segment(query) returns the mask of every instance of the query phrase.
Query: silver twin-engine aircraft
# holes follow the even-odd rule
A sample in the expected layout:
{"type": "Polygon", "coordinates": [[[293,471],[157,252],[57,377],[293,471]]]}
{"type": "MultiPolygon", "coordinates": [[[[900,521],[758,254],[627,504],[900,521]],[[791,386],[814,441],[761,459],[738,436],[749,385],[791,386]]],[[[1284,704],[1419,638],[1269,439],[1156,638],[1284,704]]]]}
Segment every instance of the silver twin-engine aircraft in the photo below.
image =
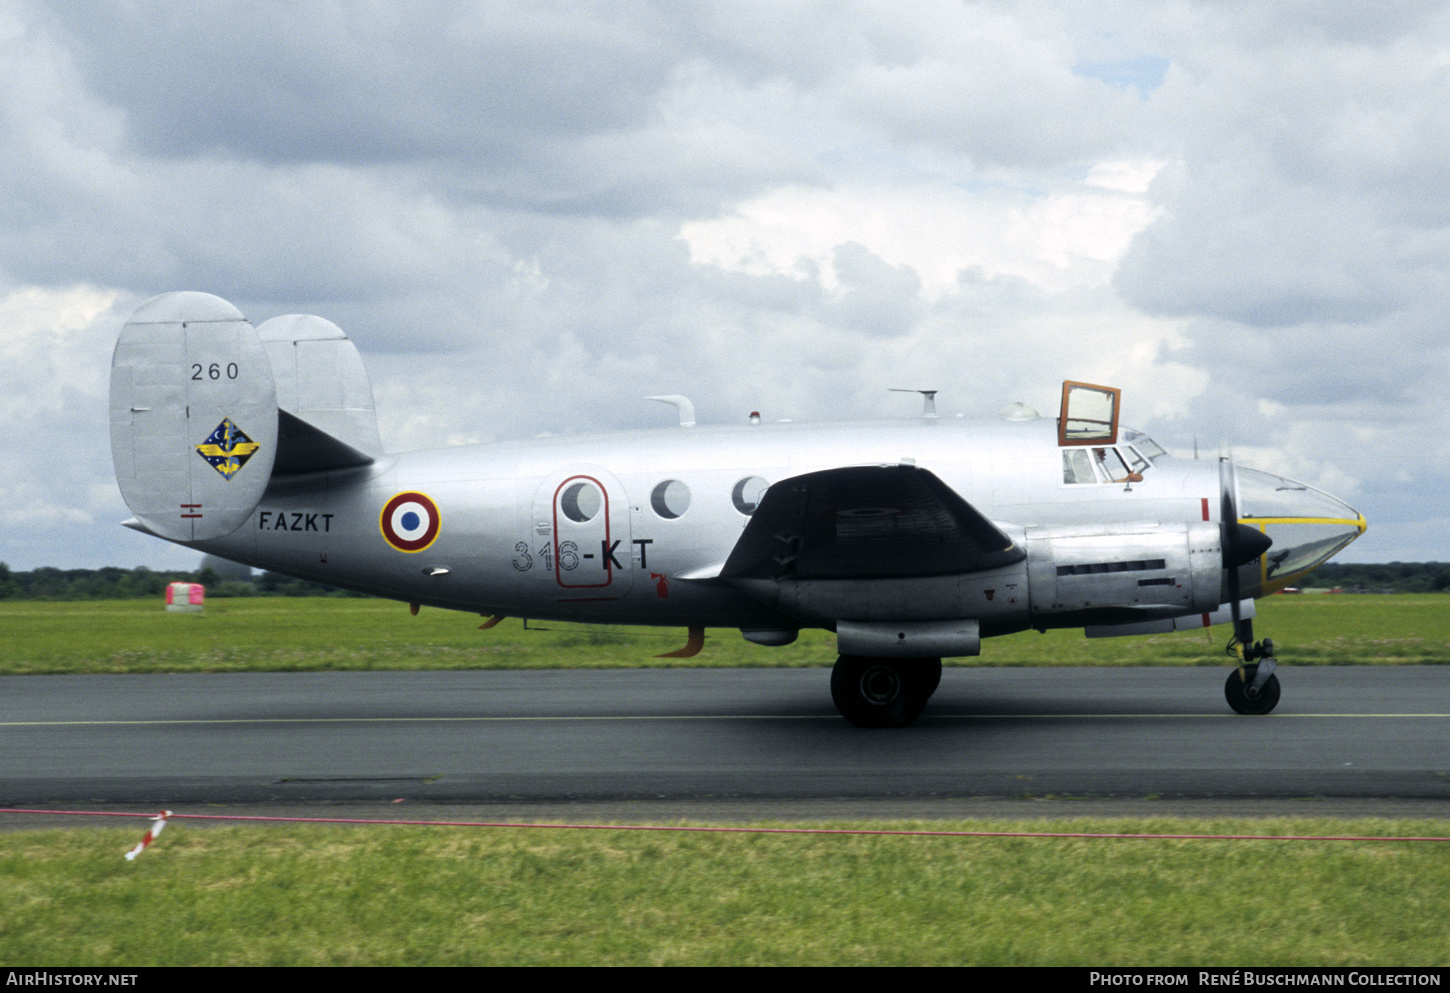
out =
{"type": "Polygon", "coordinates": [[[986,420],[937,418],[929,391],[923,417],[877,423],[779,424],[696,427],[690,401],[673,395],[681,427],[595,436],[557,437],[390,454],[381,446],[370,383],[356,348],[338,326],[315,316],[283,315],[254,328],[232,304],[206,293],[180,292],[157,296],[140,307],[122,330],[113,358],[110,407],[112,449],[119,487],[135,517],[126,525],[197,550],[296,577],[401,601],[503,617],[682,627],[690,633],[681,657],[698,651],[707,627],[733,627],[761,646],[788,645],[805,626],[833,630],[839,652],[830,683],[841,715],[860,726],[905,726],[919,715],[939,682],[942,657],[977,656],[982,638],[1035,628],[1084,627],[1089,637],[1153,633],[1232,623],[1227,701],[1239,713],[1267,714],[1280,698],[1271,640],[1253,640],[1254,600],[1293,584],[1365,531],[1365,518],[1340,500],[1300,482],[1216,460],[1173,458],[1145,435],[1119,425],[1119,389],[1066,382],[1058,418],[1042,417],[1019,403],[986,420]]]}

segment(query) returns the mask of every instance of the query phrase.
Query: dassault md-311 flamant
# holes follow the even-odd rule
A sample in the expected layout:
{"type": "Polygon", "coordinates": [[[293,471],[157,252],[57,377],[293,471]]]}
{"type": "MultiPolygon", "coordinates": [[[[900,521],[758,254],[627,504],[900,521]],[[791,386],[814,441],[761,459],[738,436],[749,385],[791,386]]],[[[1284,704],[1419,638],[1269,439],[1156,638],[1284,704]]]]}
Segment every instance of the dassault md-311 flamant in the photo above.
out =
{"type": "Polygon", "coordinates": [[[805,626],[835,631],[839,653],[830,686],[840,713],[860,726],[905,726],[919,715],[939,682],[942,657],[977,656],[982,638],[1036,628],[1083,627],[1089,637],[1152,633],[1231,622],[1228,703],[1239,713],[1267,714],[1280,698],[1271,640],[1253,640],[1254,599],[1291,585],[1365,531],[1364,517],[1339,499],[1290,479],[1217,461],[1172,458],[1146,435],[1119,425],[1119,389],[1065,382],[1058,418],[1044,418],[1019,403],[984,421],[937,418],[928,392],[923,417],[878,423],[695,425],[690,401],[673,396],[681,428],[483,444],[389,455],[381,446],[369,380],[355,346],[337,326],[316,316],[287,315],[254,327],[229,303],[206,293],[160,295],[141,306],[121,331],[113,359],[110,408],[113,461],[134,528],[197,550],[293,576],[406,602],[499,616],[688,628],[685,656],[699,650],[706,627],[733,627],[761,646],[788,645],[805,626]]]}

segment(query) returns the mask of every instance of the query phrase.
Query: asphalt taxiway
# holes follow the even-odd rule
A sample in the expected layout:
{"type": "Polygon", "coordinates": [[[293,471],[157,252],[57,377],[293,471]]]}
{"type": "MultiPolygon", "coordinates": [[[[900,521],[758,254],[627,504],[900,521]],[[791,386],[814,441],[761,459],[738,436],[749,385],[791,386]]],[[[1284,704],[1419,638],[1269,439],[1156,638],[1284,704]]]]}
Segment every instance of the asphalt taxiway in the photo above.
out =
{"type": "Polygon", "coordinates": [[[189,674],[0,677],[0,805],[4,807],[277,810],[340,805],[388,805],[387,815],[432,808],[498,816],[703,816],[711,818],[822,816],[960,816],[1047,810],[1063,813],[1208,810],[1319,814],[1348,812],[1450,816],[1450,667],[1282,667],[1283,698],[1268,717],[1235,716],[1222,699],[1226,668],[948,669],[925,714],[908,729],[861,730],[838,717],[829,697],[829,669],[649,670],[189,674]]]}

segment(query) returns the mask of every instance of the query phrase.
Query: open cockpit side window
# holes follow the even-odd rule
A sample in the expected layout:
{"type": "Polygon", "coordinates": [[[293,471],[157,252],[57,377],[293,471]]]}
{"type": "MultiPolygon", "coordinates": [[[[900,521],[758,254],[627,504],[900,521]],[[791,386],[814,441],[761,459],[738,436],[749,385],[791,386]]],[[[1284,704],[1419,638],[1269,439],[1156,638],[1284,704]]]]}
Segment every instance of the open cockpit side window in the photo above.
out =
{"type": "Polygon", "coordinates": [[[1081,445],[1101,445],[1110,446],[1117,443],[1121,389],[1073,381],[1064,381],[1058,428],[1058,442],[1060,446],[1081,445]]]}
{"type": "Polygon", "coordinates": [[[1120,389],[1073,381],[1064,381],[1058,426],[1058,442],[1062,449],[1064,484],[1141,482],[1145,471],[1151,468],[1156,458],[1166,454],[1162,448],[1141,432],[1125,427],[1119,443],[1120,389]]]}

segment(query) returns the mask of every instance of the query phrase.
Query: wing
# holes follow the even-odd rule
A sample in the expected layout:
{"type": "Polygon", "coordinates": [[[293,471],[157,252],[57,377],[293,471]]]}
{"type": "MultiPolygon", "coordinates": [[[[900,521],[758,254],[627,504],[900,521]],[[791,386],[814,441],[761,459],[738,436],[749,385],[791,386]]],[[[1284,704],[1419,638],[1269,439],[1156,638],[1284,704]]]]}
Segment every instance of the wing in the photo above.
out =
{"type": "Polygon", "coordinates": [[[841,467],[784,479],[770,487],[719,574],[724,579],[863,579],[916,577],[967,573],[1010,565],[1026,557],[1013,540],[930,471],[908,465],[841,467]]]}

